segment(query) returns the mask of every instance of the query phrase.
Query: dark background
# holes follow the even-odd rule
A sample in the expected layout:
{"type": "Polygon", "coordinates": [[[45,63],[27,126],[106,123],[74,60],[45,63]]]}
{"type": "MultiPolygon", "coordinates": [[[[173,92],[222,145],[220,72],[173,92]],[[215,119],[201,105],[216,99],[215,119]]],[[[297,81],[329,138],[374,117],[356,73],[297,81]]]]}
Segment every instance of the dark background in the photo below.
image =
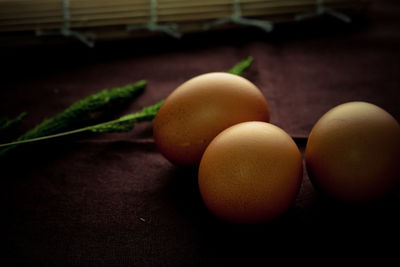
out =
{"type": "MultiPolygon", "coordinates": [[[[266,265],[275,261],[284,262],[327,264],[333,261],[338,263],[384,261],[395,260],[398,265],[399,236],[399,192],[378,203],[365,206],[351,206],[333,202],[314,190],[305,171],[301,190],[292,208],[277,220],[261,225],[231,225],[215,219],[203,205],[197,188],[196,170],[176,168],[160,155],[152,139],[152,123],[139,124],[131,133],[82,135],[24,147],[16,156],[1,160],[2,239],[7,248],[3,259],[7,266],[199,266],[239,264],[247,266],[257,262],[266,265]]],[[[21,133],[61,111],[77,100],[102,89],[121,86],[142,79],[149,82],[146,91],[123,110],[122,114],[136,111],[163,98],[184,81],[201,73],[226,70],[251,54],[255,61],[245,76],[259,87],[270,104],[271,122],[281,127],[294,137],[303,152],[310,129],[321,115],[336,105],[353,100],[367,101],[381,106],[400,121],[400,4],[396,1],[373,1],[365,15],[355,18],[351,25],[326,16],[310,21],[277,25],[270,35],[257,29],[247,28],[185,35],[180,41],[166,36],[98,43],[93,50],[73,40],[66,44],[54,45],[1,47],[0,114],[14,117],[24,110],[30,114],[17,129],[21,133]]]]}

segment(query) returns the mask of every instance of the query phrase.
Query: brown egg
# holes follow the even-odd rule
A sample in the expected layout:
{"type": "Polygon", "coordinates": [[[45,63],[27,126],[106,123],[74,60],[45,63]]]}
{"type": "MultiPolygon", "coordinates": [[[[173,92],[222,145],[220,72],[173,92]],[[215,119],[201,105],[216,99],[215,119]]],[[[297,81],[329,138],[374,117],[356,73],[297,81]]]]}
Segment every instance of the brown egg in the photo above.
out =
{"type": "Polygon", "coordinates": [[[207,146],[214,137],[223,130],[237,123],[248,121],[269,121],[269,108],[266,100],[258,88],[252,83],[246,79],[236,75],[225,73],[209,73],[195,77],[184,83],[176,89],[169,95],[156,116],[153,129],[155,141],[160,152],[169,160],[173,163],[179,165],[195,165],[199,163],[202,155],[207,146]]]}
{"type": "Polygon", "coordinates": [[[363,203],[378,199],[388,194],[398,185],[400,176],[400,127],[397,121],[386,111],[375,105],[363,102],[350,102],[338,106],[332,109],[320,118],[311,131],[306,148],[306,159],[307,169],[311,180],[318,190],[335,199],[348,203],[363,203]]]}
{"type": "Polygon", "coordinates": [[[259,223],[269,221],[283,214],[291,205],[295,199],[300,187],[302,179],[302,158],[298,148],[290,136],[280,128],[269,123],[259,122],[245,122],[233,126],[220,133],[208,146],[201,160],[198,176],[199,189],[203,200],[208,209],[219,218],[232,223],[259,223]]]}

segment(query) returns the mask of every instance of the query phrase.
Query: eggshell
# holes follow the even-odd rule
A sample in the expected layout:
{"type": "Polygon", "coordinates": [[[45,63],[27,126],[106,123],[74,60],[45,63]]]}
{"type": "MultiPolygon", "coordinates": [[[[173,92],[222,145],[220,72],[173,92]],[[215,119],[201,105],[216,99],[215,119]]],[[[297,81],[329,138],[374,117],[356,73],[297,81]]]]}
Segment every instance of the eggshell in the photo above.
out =
{"type": "Polygon", "coordinates": [[[215,136],[223,130],[237,123],[248,121],[269,121],[269,110],[267,102],[260,90],[252,83],[246,79],[236,75],[225,73],[209,73],[195,77],[184,83],[172,92],[167,98],[165,102],[160,109],[154,121],[154,126],[153,130],[155,141],[159,150],[168,160],[177,165],[197,165],[200,161],[202,155],[207,146],[215,136]]]}
{"type": "Polygon", "coordinates": [[[350,102],[335,107],[322,116],[313,128],[309,136],[305,154],[307,169],[312,182],[320,191],[337,200],[349,203],[364,203],[378,199],[388,194],[398,186],[400,175],[400,125],[389,113],[377,106],[366,102],[350,102]]]}
{"type": "Polygon", "coordinates": [[[282,215],[293,203],[299,190],[302,179],[302,158],[298,147],[287,133],[278,127],[264,122],[245,122],[233,126],[220,133],[208,146],[201,160],[198,176],[199,189],[204,202],[210,211],[219,218],[232,223],[260,223],[269,221],[282,215]]]}

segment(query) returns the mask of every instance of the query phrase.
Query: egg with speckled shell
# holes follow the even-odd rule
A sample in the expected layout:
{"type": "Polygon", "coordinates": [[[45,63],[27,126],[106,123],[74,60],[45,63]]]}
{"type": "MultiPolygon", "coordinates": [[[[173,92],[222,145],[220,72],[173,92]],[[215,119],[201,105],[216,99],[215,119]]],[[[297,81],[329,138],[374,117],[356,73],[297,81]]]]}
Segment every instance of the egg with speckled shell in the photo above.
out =
{"type": "Polygon", "coordinates": [[[314,126],[309,136],[305,153],[307,170],[311,180],[319,191],[336,200],[347,203],[366,203],[380,199],[388,195],[396,189],[400,182],[400,126],[396,119],[386,111],[376,105],[364,102],[350,102],[334,107],[320,118],[314,126]]]}
{"type": "Polygon", "coordinates": [[[213,138],[225,129],[235,124],[247,121],[261,121],[268,122],[270,117],[268,104],[262,93],[254,84],[243,77],[228,73],[216,72],[197,76],[187,81],[174,90],[167,98],[154,119],[153,134],[158,149],[168,160],[177,165],[194,166],[198,165],[206,148],[213,138]]]}
{"type": "Polygon", "coordinates": [[[230,223],[251,224],[267,222],[279,217],[288,210],[295,200],[302,182],[302,156],[297,146],[291,137],[282,129],[272,124],[263,122],[244,122],[233,126],[226,129],[213,139],[205,151],[200,163],[198,174],[198,183],[202,199],[209,210],[217,217],[230,223]]]}

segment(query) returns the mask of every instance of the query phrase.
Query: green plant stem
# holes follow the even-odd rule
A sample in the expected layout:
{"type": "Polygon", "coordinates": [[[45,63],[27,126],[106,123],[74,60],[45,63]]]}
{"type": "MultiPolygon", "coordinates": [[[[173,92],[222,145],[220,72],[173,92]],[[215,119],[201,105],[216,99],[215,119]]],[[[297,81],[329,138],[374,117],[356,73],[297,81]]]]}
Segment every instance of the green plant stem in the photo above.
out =
{"type": "Polygon", "coordinates": [[[245,71],[250,67],[254,59],[252,56],[250,56],[246,59],[241,61],[234,66],[229,70],[226,72],[237,75],[242,76],[245,71]]]}
{"type": "Polygon", "coordinates": [[[16,145],[29,142],[19,142],[26,140],[33,140],[43,136],[55,135],[63,131],[68,131],[74,128],[79,127],[85,124],[92,123],[99,117],[99,115],[109,108],[126,102],[143,91],[147,84],[146,80],[142,80],[119,88],[105,89],[82,99],[74,103],[70,106],[60,113],[50,118],[45,120],[34,128],[30,130],[16,139],[13,145],[8,145],[6,149],[0,151],[0,156],[4,155],[11,150],[18,146],[16,145]]]}
{"type": "Polygon", "coordinates": [[[17,118],[11,119],[4,118],[0,120],[0,133],[2,133],[8,131],[9,129],[14,127],[22,121],[27,115],[27,113],[25,112],[23,112],[16,117],[17,118]]]}
{"type": "MultiPolygon", "coordinates": [[[[139,112],[126,115],[121,117],[121,118],[106,122],[77,129],[73,130],[50,135],[33,138],[25,140],[16,141],[4,144],[0,144],[0,147],[8,147],[21,144],[34,142],[41,141],[63,136],[75,134],[88,131],[95,132],[110,132],[121,131],[117,126],[123,124],[128,123],[131,130],[136,122],[148,121],[154,118],[158,110],[161,106],[165,100],[161,100],[155,104],[144,108],[139,112]]],[[[1,155],[3,151],[1,151],[0,154],[1,155]]]]}
{"type": "Polygon", "coordinates": [[[23,112],[16,117],[12,119],[9,119],[5,117],[0,119],[0,139],[2,142],[6,142],[12,140],[13,140],[13,135],[14,137],[17,133],[17,129],[18,125],[20,125],[23,119],[29,115],[25,112],[23,112]]]}
{"type": "Polygon", "coordinates": [[[144,80],[118,88],[106,89],[78,101],[70,106],[62,112],[49,119],[45,120],[34,128],[18,138],[16,141],[19,141],[57,133],[62,131],[69,130],[82,125],[90,123],[97,119],[99,113],[112,106],[126,101],[141,92],[145,87],[147,83],[144,80]]]}
{"type": "MultiPolygon", "coordinates": [[[[89,131],[89,130],[91,126],[87,126],[89,127],[86,127],[74,130],[63,132],[56,134],[50,135],[34,138],[17,141],[12,142],[3,144],[0,144],[0,148],[3,147],[7,147],[17,145],[45,140],[64,136],[78,133],[82,132],[89,131]]],[[[4,151],[1,151],[0,154],[1,156],[1,153],[4,151]]]]}

